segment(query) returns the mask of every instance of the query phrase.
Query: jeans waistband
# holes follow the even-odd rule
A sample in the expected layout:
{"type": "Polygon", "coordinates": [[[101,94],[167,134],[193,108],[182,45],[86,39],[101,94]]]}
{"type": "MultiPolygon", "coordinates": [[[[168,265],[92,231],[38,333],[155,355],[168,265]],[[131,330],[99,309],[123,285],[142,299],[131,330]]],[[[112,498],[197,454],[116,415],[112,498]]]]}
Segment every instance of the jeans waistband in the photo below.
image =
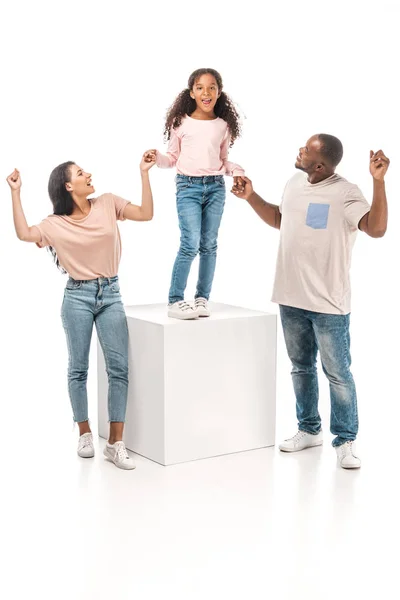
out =
{"type": "Polygon", "coordinates": [[[69,276],[69,281],[75,282],[78,283],[97,283],[102,284],[100,283],[108,282],[109,284],[118,281],[118,275],[116,275],[112,277],[101,277],[93,279],[83,280],[77,280],[69,276]]]}
{"type": "Polygon", "coordinates": [[[222,175],[218,175],[196,176],[189,176],[181,174],[177,174],[176,177],[177,180],[180,180],[192,182],[210,182],[219,181],[223,180],[224,176],[222,175]]]}

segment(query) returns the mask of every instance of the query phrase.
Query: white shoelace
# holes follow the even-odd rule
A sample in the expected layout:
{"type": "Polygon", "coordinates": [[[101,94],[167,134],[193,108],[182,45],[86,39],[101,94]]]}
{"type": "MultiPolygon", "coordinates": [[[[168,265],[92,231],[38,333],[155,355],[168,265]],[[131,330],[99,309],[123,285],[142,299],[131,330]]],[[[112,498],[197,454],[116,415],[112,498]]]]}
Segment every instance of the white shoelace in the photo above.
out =
{"type": "Polygon", "coordinates": [[[343,457],[344,456],[347,454],[351,454],[354,458],[355,456],[353,452],[353,441],[351,441],[344,443],[341,447],[343,457]]]}
{"type": "Polygon", "coordinates": [[[91,447],[92,445],[92,436],[89,436],[85,435],[80,441],[80,448],[82,449],[86,447],[91,447]]]}
{"type": "Polygon", "coordinates": [[[300,431],[299,430],[295,436],[294,436],[289,440],[286,441],[292,441],[295,443],[299,442],[306,434],[307,436],[306,432],[300,431]]]}
{"type": "Polygon", "coordinates": [[[124,460],[129,459],[129,456],[126,450],[125,445],[123,442],[117,442],[114,447],[115,447],[116,455],[119,462],[123,462],[124,460]]]}

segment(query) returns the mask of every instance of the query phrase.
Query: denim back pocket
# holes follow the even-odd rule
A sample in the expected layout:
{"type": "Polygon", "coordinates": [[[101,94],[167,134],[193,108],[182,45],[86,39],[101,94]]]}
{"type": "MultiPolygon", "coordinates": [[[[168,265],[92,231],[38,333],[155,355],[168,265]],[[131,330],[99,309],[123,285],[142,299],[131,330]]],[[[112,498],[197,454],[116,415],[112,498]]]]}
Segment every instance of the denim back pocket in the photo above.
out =
{"type": "Polygon", "coordinates": [[[327,227],[328,218],[330,206],[329,204],[324,204],[310,203],[308,207],[306,219],[306,225],[314,229],[326,229],[327,227]]]}

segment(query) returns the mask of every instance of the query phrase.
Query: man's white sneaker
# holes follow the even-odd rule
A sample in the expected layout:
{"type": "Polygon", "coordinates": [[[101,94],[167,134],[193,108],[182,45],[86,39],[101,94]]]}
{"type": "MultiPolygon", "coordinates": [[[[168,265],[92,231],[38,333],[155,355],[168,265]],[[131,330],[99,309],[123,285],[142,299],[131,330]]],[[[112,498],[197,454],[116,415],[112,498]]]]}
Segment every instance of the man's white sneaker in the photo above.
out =
{"type": "Polygon", "coordinates": [[[361,461],[355,454],[354,441],[349,441],[335,448],[340,466],[345,469],[355,469],[361,467],[361,461]]]}
{"type": "Polygon", "coordinates": [[[84,458],[91,458],[94,456],[94,452],[93,437],[91,432],[83,434],[79,437],[77,454],[81,457],[84,458]]]}
{"type": "Polygon", "coordinates": [[[199,316],[200,317],[208,317],[212,314],[208,306],[208,300],[202,297],[199,297],[195,299],[194,305],[195,309],[199,316]]]}
{"type": "Polygon", "coordinates": [[[179,301],[168,305],[168,317],[184,320],[197,319],[199,316],[197,312],[188,302],[184,301],[179,301]]]}
{"type": "Polygon", "coordinates": [[[123,441],[117,441],[112,445],[107,442],[103,452],[105,457],[109,460],[113,462],[117,467],[122,469],[129,470],[134,469],[136,466],[133,460],[129,456],[126,450],[125,445],[123,441]]]}
{"type": "Polygon", "coordinates": [[[306,432],[302,431],[298,431],[296,435],[291,438],[286,440],[279,445],[279,449],[284,452],[295,452],[303,450],[307,448],[318,446],[322,445],[323,441],[323,435],[321,430],[318,434],[310,434],[306,432]]]}

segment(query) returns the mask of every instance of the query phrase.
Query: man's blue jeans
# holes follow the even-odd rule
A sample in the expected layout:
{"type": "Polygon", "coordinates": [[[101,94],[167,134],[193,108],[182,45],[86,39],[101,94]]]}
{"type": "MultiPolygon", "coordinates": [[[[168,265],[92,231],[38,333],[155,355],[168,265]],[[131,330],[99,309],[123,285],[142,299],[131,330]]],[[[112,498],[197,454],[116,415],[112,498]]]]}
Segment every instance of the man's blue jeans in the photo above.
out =
{"type": "Polygon", "coordinates": [[[331,433],[336,436],[332,446],[338,446],[348,441],[355,440],[358,432],[358,421],[356,389],[350,369],[351,362],[350,351],[350,336],[349,331],[350,315],[336,315],[313,312],[281,305],[280,312],[287,352],[292,363],[292,377],[296,401],[297,416],[299,430],[314,434],[321,430],[321,420],[318,410],[318,384],[316,363],[318,350],[320,354],[323,370],[329,381],[331,405],[331,433]]]}

